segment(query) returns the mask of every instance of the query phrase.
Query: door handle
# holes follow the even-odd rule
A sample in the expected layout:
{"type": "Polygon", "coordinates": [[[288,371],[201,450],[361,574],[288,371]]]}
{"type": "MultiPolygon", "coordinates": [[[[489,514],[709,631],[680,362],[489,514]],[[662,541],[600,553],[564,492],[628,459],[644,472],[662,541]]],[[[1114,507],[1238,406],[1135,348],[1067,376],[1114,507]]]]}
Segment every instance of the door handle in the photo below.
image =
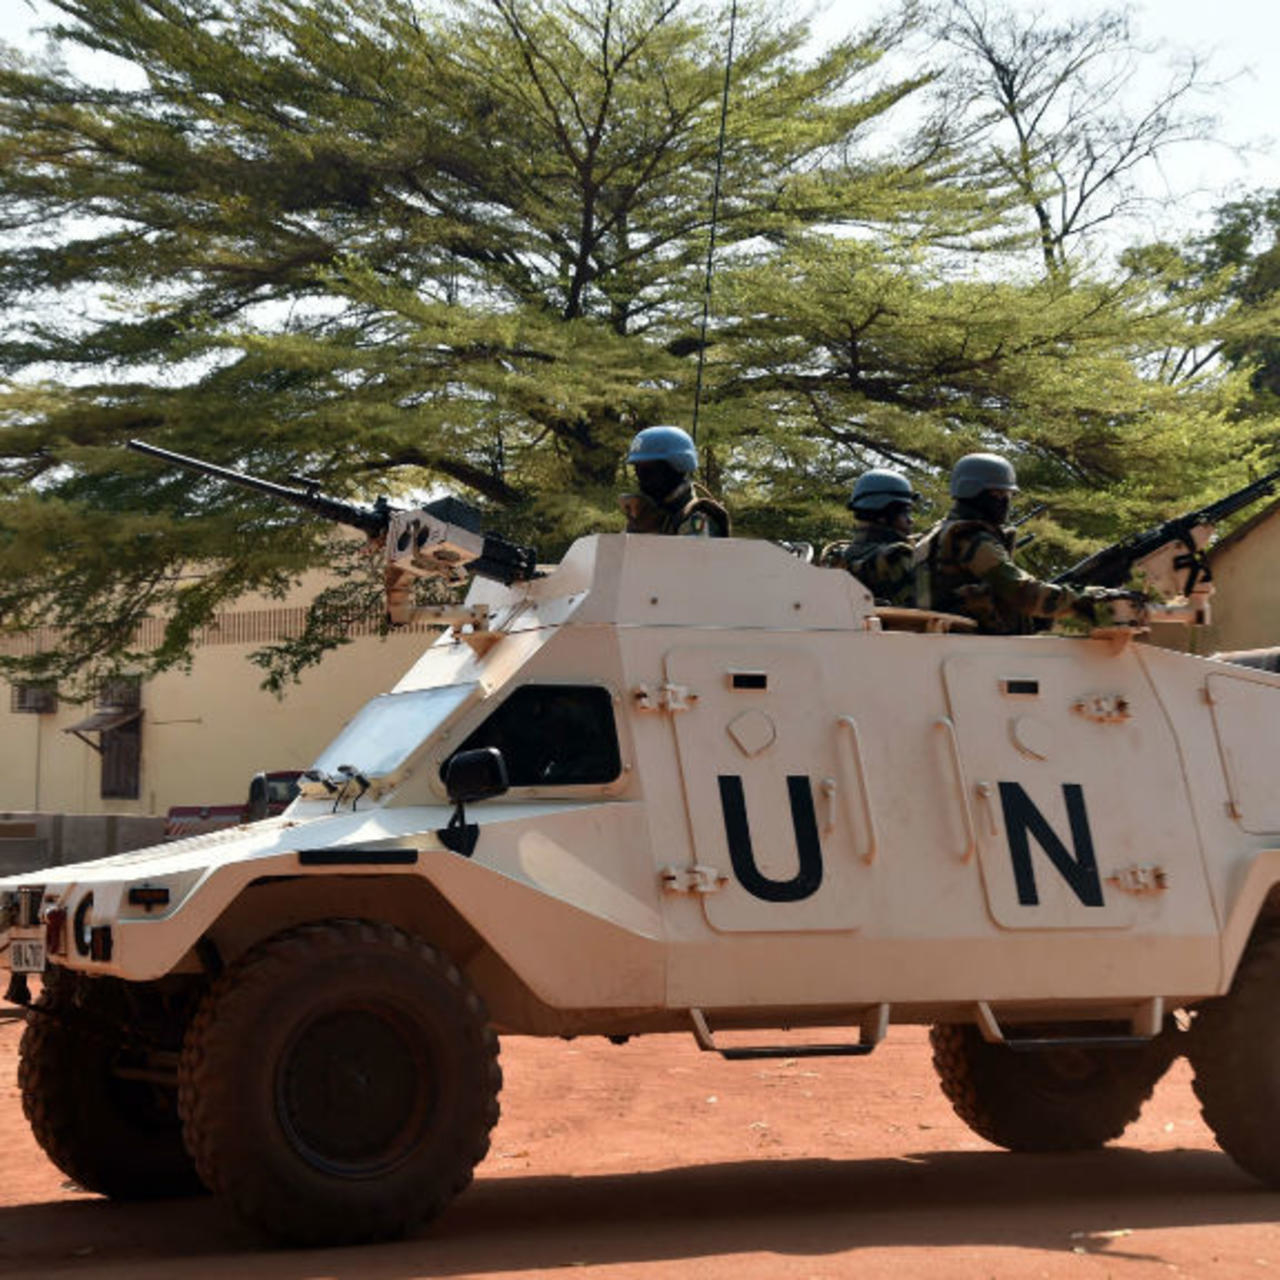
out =
{"type": "MultiPolygon", "coordinates": [[[[839,742],[844,745],[840,751],[842,759],[847,758],[851,760],[855,777],[858,785],[867,832],[867,846],[860,856],[862,861],[868,865],[874,861],[878,848],[878,838],[856,721],[850,716],[844,715],[837,718],[837,731],[839,742]]],[[[854,829],[853,814],[849,813],[850,830],[854,829]]]]}
{"type": "Polygon", "coordinates": [[[966,841],[965,847],[960,856],[960,861],[966,863],[971,860],[977,849],[977,837],[957,735],[953,721],[947,717],[941,717],[935,723],[935,727],[942,729],[947,743],[961,802],[961,809],[965,827],[966,841]]]}

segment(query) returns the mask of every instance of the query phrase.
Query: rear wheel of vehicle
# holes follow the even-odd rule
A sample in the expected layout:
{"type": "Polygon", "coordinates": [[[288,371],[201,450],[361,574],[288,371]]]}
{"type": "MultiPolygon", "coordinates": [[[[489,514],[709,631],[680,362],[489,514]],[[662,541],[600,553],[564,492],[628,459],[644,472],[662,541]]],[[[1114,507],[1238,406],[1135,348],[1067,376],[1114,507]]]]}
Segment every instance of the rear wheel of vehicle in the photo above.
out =
{"type": "Polygon", "coordinates": [[[180,1104],[188,1144],[204,1179],[241,1217],[278,1241],[301,1245],[336,1244],[392,1238],[439,1211],[470,1182],[473,1168],[485,1156],[498,1111],[498,1044],[482,1002],[454,964],[424,942],[390,926],[357,921],[332,921],[293,929],[255,946],[213,986],[189,1029],[180,1067],[180,1104]]]}
{"type": "Polygon", "coordinates": [[[1275,1014],[1280,992],[1280,932],[1255,935],[1247,947],[1228,994],[1197,1007],[1187,1048],[1194,1074],[1193,1085],[1205,1119],[1220,1147],[1242,1168],[1270,1186],[1280,1187],[1280,1023],[1275,1014]]]}
{"type": "Polygon", "coordinates": [[[1094,1149],[1119,1136],[1132,1121],[1177,1053],[1169,1031],[1139,1047],[1063,1047],[1022,1052],[984,1040],[977,1027],[969,1024],[937,1024],[930,1031],[934,1063],[943,1091],[959,1116],[975,1133],[996,1145],[1019,1152],[1046,1152],[1094,1149]]]}
{"type": "MultiPolygon", "coordinates": [[[[43,992],[30,1012],[20,1045],[18,1077],[24,1112],[41,1147],[57,1167],[83,1189],[121,1199],[142,1199],[196,1194],[203,1189],[184,1144],[177,1105],[176,1051],[182,1032],[181,1001],[167,1021],[165,1038],[173,1040],[173,1052],[146,1042],[137,1033],[149,1019],[135,1017],[143,987],[131,992],[120,980],[50,971],[43,992]]],[[[145,999],[158,1007],[160,998],[147,989],[145,999]]]]}

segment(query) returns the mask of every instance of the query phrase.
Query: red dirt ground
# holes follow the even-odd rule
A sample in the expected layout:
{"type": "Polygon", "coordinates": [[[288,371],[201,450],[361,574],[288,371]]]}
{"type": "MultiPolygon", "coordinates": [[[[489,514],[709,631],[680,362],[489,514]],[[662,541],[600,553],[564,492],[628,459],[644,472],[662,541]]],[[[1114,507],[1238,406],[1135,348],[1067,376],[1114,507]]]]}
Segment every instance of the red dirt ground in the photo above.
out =
{"type": "Polygon", "coordinates": [[[1262,1189],[1217,1151],[1198,1114],[1185,1063],[1177,1063],[1120,1146],[1088,1154],[1029,1157],[997,1151],[970,1133],[954,1115],[936,1085],[923,1029],[900,1028],[868,1059],[801,1059],[732,1063],[698,1052],[691,1038],[659,1035],[617,1047],[601,1041],[504,1040],[503,1117],[475,1184],[442,1218],[399,1244],[304,1253],[263,1249],[210,1198],[145,1205],[113,1204],[69,1188],[30,1138],[14,1082],[20,1022],[0,1016],[0,1275],[141,1280],[415,1280],[419,1277],[528,1277],[564,1269],[595,1279],[694,1277],[698,1280],[876,1280],[1017,1278],[1280,1277],[1280,1195],[1262,1189]]]}

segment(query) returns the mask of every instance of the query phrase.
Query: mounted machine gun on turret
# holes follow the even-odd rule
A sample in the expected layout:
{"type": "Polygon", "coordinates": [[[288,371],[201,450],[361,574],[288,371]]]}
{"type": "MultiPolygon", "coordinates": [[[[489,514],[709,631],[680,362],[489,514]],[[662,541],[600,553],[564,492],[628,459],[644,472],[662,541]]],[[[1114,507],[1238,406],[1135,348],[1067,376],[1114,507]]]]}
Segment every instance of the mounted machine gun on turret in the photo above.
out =
{"type": "Polygon", "coordinates": [[[1179,620],[1195,625],[1207,625],[1213,585],[1207,550],[1217,525],[1231,515],[1276,492],[1280,470],[1275,470],[1207,505],[1179,515],[1098,550],[1053,578],[1054,583],[1078,589],[1088,586],[1122,588],[1137,580],[1142,588],[1169,602],[1160,615],[1166,620],[1179,620]]]}
{"type": "Polygon", "coordinates": [[[454,497],[443,497],[411,509],[396,509],[382,496],[371,506],[364,507],[322,494],[316,481],[298,478],[298,489],[135,440],[129,440],[130,449],[198,473],[265,494],[366,534],[374,545],[383,547],[385,558],[384,581],[388,619],[395,627],[426,619],[458,623],[467,622],[482,630],[485,619],[474,608],[460,610],[447,606],[414,606],[411,587],[415,579],[432,579],[455,585],[478,576],[508,585],[537,577],[536,550],[509,542],[496,534],[482,531],[479,511],[454,497]]]}

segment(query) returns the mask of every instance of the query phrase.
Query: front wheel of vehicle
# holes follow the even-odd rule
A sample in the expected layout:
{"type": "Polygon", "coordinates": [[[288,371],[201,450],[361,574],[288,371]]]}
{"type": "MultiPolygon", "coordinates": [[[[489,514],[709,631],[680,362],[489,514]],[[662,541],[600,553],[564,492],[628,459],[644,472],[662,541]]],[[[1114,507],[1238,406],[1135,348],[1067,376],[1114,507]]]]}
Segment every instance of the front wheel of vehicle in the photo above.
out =
{"type": "Polygon", "coordinates": [[[390,926],[357,921],[331,921],[290,930],[257,945],[223,975],[205,998],[187,1035],[180,1067],[180,1103],[187,1141],[203,1178],[240,1216],[280,1242],[298,1245],[340,1244],[392,1238],[437,1212],[470,1181],[473,1168],[487,1152],[501,1082],[497,1041],[481,1001],[454,964],[426,943],[390,926]]]}

